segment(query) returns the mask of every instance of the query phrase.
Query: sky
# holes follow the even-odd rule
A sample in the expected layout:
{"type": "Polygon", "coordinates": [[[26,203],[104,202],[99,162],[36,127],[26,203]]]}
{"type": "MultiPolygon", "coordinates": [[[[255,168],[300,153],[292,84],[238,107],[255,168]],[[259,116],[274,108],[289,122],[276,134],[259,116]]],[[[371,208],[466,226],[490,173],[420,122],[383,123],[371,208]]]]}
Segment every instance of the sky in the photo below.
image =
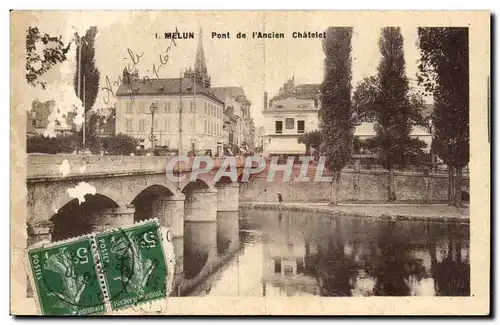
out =
{"type": "MultiPolygon", "coordinates": [[[[82,35],[91,26],[97,26],[99,31],[95,45],[96,64],[101,74],[100,88],[106,87],[106,77],[112,83],[121,75],[125,66],[129,64],[138,69],[140,77],[154,78],[153,67],[160,65],[160,55],[164,54],[171,41],[154,37],[155,33],[172,32],[177,28],[180,32],[195,32],[195,40],[177,40],[175,46],[171,46],[167,63],[161,66],[158,73],[160,78],[175,78],[186,69],[194,66],[200,26],[203,31],[203,44],[208,72],[212,79],[212,86],[242,86],[252,104],[251,114],[258,126],[263,125],[263,95],[266,90],[270,98],[276,94],[283,83],[294,75],[296,84],[309,83],[322,83],[324,54],[320,39],[293,39],[291,35],[293,31],[323,32],[328,26],[354,26],[354,32],[352,40],[353,76],[353,87],[364,78],[375,74],[380,58],[378,43],[381,28],[388,23],[383,19],[370,19],[369,25],[363,15],[346,17],[342,15],[320,14],[316,12],[260,12],[256,11],[241,13],[227,11],[213,12],[198,12],[123,11],[79,12],[49,11],[41,13],[34,13],[29,24],[37,26],[42,32],[61,36],[64,42],[70,42],[75,31],[82,35]],[[251,34],[255,31],[278,32],[285,33],[285,39],[252,39],[251,34]],[[213,32],[230,33],[231,39],[211,38],[213,32]],[[236,39],[237,32],[247,32],[247,39],[236,39]],[[130,53],[141,57],[132,62],[130,53]]],[[[415,79],[419,54],[417,44],[417,28],[408,20],[403,20],[400,24],[405,43],[406,70],[409,79],[415,79]]],[[[66,62],[58,65],[44,76],[44,80],[59,84],[72,85],[76,64],[76,55],[74,45],[66,62]]],[[[105,101],[107,92],[101,89],[94,107],[99,108],[112,105],[115,100],[105,101]]]]}

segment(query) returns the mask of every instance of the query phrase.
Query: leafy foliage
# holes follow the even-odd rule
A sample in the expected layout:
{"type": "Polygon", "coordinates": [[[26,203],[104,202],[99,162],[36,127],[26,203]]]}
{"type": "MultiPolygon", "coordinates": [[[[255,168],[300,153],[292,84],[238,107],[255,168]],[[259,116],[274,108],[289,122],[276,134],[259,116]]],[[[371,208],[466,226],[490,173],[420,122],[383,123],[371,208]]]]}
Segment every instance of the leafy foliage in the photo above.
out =
{"type": "Polygon", "coordinates": [[[336,171],[340,171],[351,158],[354,127],[351,98],[352,60],[351,56],[352,48],[351,42],[352,34],[352,27],[329,27],[327,30],[327,37],[323,39],[323,50],[325,54],[325,75],[324,80],[321,86],[321,93],[320,97],[322,105],[319,112],[321,133],[323,138],[322,151],[326,156],[327,167],[331,170],[336,171]]]}
{"type": "MultiPolygon", "coordinates": [[[[379,80],[377,76],[372,76],[363,79],[356,87],[353,96],[353,109],[356,113],[358,122],[372,122],[376,121],[377,113],[375,108],[377,104],[377,100],[381,92],[379,80]]],[[[409,103],[410,119],[413,124],[416,124],[426,126],[428,125],[427,121],[422,117],[422,111],[425,107],[424,100],[422,94],[417,91],[409,89],[409,103]]]]}
{"type": "Polygon", "coordinates": [[[374,121],[376,117],[376,112],[374,109],[375,104],[379,91],[379,82],[376,76],[372,76],[363,79],[357,86],[354,92],[353,97],[353,109],[356,113],[359,121],[370,122],[374,121]]]}
{"type": "MultiPolygon", "coordinates": [[[[77,56],[81,47],[81,58],[80,62],[81,66],[80,83],[80,90],[83,91],[83,81],[85,78],[85,96],[81,95],[82,100],[85,99],[83,104],[85,108],[85,112],[89,111],[94,105],[99,89],[100,73],[95,64],[95,38],[98,32],[97,27],[93,26],[87,30],[85,36],[79,37],[76,33],[75,37],[77,41],[77,46],[76,50],[77,56]]],[[[78,57],[77,57],[76,64],[76,71],[74,79],[74,85],[75,91],[78,95],[78,81],[80,65],[78,57]]]]}
{"type": "Polygon", "coordinates": [[[306,147],[313,148],[317,150],[319,150],[322,140],[322,134],[320,130],[314,130],[301,135],[298,140],[301,143],[305,143],[306,147]]]}
{"type": "Polygon", "coordinates": [[[38,27],[33,27],[29,26],[26,37],[26,79],[29,84],[35,87],[39,85],[45,90],[45,83],[38,78],[48,71],[58,63],[62,63],[67,59],[66,55],[70,48],[71,43],[65,45],[61,40],[61,36],[57,37],[51,36],[47,33],[43,34],[39,31],[38,27]]]}
{"type": "Polygon", "coordinates": [[[130,153],[134,152],[136,148],[139,144],[140,140],[129,135],[120,133],[121,134],[113,135],[109,136],[102,139],[103,147],[110,155],[130,155],[130,153]]]}
{"type": "Polygon", "coordinates": [[[408,80],[405,73],[405,64],[403,38],[399,27],[387,27],[382,29],[382,33],[379,43],[379,47],[382,57],[378,69],[379,91],[376,97],[376,101],[374,106],[376,114],[376,119],[375,130],[377,134],[374,139],[380,149],[380,157],[387,169],[392,169],[394,164],[401,163],[405,160],[401,159],[407,152],[406,147],[411,143],[416,141],[411,139],[410,135],[412,128],[412,111],[408,94],[409,89],[408,80]]]}
{"type": "Polygon", "coordinates": [[[421,57],[420,72],[418,80],[428,91],[433,93],[435,105],[432,120],[434,130],[433,135],[437,155],[452,167],[463,168],[469,161],[469,61],[468,28],[418,28],[421,57]]]}
{"type": "Polygon", "coordinates": [[[67,153],[71,153],[76,150],[78,141],[76,134],[72,134],[64,135],[58,135],[54,138],[46,137],[42,135],[38,135],[27,138],[27,153],[44,153],[48,154],[67,153]]]}

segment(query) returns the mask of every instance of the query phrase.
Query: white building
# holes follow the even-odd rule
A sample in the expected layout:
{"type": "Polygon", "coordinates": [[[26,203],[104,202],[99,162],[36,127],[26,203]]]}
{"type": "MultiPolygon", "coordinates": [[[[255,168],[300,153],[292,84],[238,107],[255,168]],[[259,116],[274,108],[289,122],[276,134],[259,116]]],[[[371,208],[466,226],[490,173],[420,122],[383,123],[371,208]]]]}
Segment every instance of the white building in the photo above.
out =
{"type": "Polygon", "coordinates": [[[123,84],[117,92],[116,121],[116,132],[126,134],[143,139],[141,143],[146,149],[151,147],[150,135],[152,123],[154,123],[153,134],[154,132],[156,146],[167,146],[173,149],[181,149],[180,152],[184,154],[191,150],[204,150],[211,149],[213,153],[217,153],[217,142],[223,138],[223,111],[224,103],[203,86],[195,84],[188,78],[154,79],[144,82],[138,78],[134,78],[130,84],[123,84]],[[156,107],[153,121],[150,109],[153,102],[156,107]],[[178,93],[182,82],[182,96],[178,93]]]}
{"type": "MultiPolygon", "coordinates": [[[[426,148],[422,148],[424,152],[430,152],[432,141],[432,136],[425,128],[421,126],[415,125],[412,129],[410,136],[417,139],[424,141],[426,144],[426,148]]],[[[376,136],[375,126],[375,122],[364,122],[356,126],[355,131],[355,136],[358,136],[362,140],[368,139],[376,136]]]]}
{"type": "Polygon", "coordinates": [[[266,131],[269,142],[265,147],[264,156],[275,155],[304,155],[306,151],[305,145],[298,142],[299,138],[302,134],[319,129],[319,120],[318,115],[320,107],[319,97],[320,93],[319,84],[304,84],[295,86],[293,77],[281,88],[278,94],[269,101],[269,106],[266,105],[263,112],[266,131]]]}

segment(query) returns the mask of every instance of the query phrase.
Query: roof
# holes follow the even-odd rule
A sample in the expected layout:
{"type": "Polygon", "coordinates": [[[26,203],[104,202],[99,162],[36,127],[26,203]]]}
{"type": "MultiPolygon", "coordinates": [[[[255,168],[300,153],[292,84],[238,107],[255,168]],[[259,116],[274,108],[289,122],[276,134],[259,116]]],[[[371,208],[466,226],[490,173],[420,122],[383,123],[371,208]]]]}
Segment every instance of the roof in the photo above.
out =
{"type": "MultiPolygon", "coordinates": [[[[431,148],[432,138],[431,134],[423,127],[419,126],[413,126],[410,136],[418,138],[426,143],[426,148],[422,149],[426,152],[429,152],[430,148],[431,148]]],[[[355,136],[364,137],[373,137],[377,134],[374,128],[375,124],[374,122],[365,122],[355,127],[355,136]]]]}
{"type": "Polygon", "coordinates": [[[320,94],[320,84],[301,84],[287,90],[283,90],[271,99],[273,100],[284,99],[290,97],[295,97],[299,99],[314,99],[319,98],[320,94]]]}
{"type": "MultiPolygon", "coordinates": [[[[132,94],[136,96],[141,95],[178,95],[180,90],[181,82],[181,78],[165,78],[159,79],[135,78],[129,83],[122,83],[116,93],[116,97],[129,96],[132,94]]],[[[210,89],[198,84],[193,83],[193,81],[187,78],[182,78],[182,95],[193,95],[195,90],[197,94],[202,94],[209,98],[218,101],[222,104],[225,103],[217,97],[210,89]]]]}
{"type": "Polygon", "coordinates": [[[304,143],[298,143],[296,138],[275,138],[269,143],[264,152],[264,156],[268,156],[272,154],[293,154],[302,155],[306,153],[306,147],[304,143]]]}
{"type": "MultiPolygon", "coordinates": [[[[356,136],[372,137],[376,135],[375,127],[375,123],[373,122],[365,122],[358,125],[356,126],[355,133],[356,136]]],[[[412,136],[419,136],[430,137],[431,135],[424,127],[418,126],[413,126],[412,130],[410,134],[412,136]]]]}
{"type": "Polygon", "coordinates": [[[266,108],[262,113],[273,113],[285,111],[291,111],[299,113],[303,113],[310,112],[317,114],[320,108],[319,105],[319,99],[317,102],[315,98],[308,98],[286,97],[288,98],[278,99],[273,101],[271,105],[266,108]]]}
{"type": "Polygon", "coordinates": [[[242,87],[234,86],[230,86],[232,87],[214,87],[210,88],[213,94],[217,96],[220,100],[225,101],[227,97],[228,98],[232,98],[236,99],[237,98],[242,97],[246,98],[246,95],[242,87]]]}

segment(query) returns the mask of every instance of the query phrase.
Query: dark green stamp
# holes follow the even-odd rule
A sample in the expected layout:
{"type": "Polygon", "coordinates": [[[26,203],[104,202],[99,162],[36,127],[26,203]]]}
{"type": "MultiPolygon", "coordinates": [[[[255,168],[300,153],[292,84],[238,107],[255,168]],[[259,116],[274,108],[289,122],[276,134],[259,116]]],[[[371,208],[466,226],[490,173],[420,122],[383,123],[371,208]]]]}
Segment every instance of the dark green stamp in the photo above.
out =
{"type": "Polygon", "coordinates": [[[141,303],[159,299],[166,298],[167,269],[161,233],[157,222],[147,222],[125,229],[120,229],[99,234],[95,237],[102,273],[107,284],[109,301],[113,310],[124,308],[141,303]]]}
{"type": "Polygon", "coordinates": [[[36,248],[28,251],[28,257],[41,311],[45,315],[85,315],[106,312],[104,297],[99,283],[91,247],[91,238],[85,237],[71,242],[58,244],[48,247],[36,248]]]}

